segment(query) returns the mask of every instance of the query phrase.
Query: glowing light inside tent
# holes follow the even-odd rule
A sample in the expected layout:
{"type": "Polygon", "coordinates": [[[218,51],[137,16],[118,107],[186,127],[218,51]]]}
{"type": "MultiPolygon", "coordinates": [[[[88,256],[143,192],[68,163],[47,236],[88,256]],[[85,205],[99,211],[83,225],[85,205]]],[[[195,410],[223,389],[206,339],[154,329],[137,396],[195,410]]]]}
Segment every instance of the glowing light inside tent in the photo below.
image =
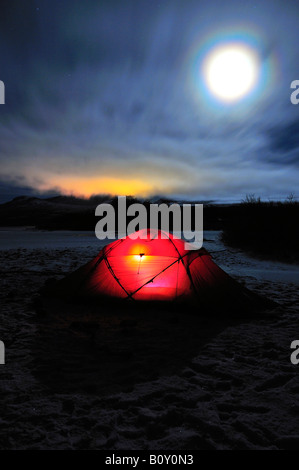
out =
{"type": "Polygon", "coordinates": [[[139,261],[138,270],[138,275],[140,271],[141,262],[145,255],[144,253],[139,253],[141,254],[137,255],[137,257],[139,261]]]}

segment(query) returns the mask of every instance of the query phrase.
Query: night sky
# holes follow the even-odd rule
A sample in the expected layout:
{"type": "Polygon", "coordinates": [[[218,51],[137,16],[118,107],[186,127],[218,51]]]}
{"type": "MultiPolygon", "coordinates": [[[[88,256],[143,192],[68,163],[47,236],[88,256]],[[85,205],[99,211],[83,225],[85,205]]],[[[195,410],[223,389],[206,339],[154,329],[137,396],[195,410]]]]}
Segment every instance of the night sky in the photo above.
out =
{"type": "Polygon", "coordinates": [[[129,194],[141,196],[164,195],[188,199],[241,200],[246,194],[253,193],[264,198],[285,198],[292,192],[298,197],[299,157],[299,107],[290,103],[290,83],[299,78],[299,0],[277,0],[208,0],[119,1],[71,0],[7,0],[0,3],[0,78],[5,84],[6,104],[0,106],[0,201],[22,194],[48,195],[56,193],[88,196],[101,193],[129,194]],[[233,43],[242,44],[254,51],[258,65],[254,85],[244,98],[232,102],[220,101],[208,88],[203,75],[202,64],[216,47],[233,43]]]}

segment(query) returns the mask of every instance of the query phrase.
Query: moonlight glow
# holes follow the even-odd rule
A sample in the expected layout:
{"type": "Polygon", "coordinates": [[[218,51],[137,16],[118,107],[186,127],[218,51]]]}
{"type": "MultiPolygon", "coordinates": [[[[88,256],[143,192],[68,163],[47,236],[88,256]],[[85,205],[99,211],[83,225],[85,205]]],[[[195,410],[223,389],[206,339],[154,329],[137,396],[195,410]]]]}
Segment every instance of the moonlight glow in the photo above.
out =
{"type": "Polygon", "coordinates": [[[260,67],[258,55],[253,49],[243,44],[224,44],[226,45],[218,46],[211,51],[204,60],[203,65],[203,74],[205,82],[208,88],[213,95],[220,100],[226,102],[233,102],[238,100],[247,95],[255,86],[258,80],[260,67]]]}

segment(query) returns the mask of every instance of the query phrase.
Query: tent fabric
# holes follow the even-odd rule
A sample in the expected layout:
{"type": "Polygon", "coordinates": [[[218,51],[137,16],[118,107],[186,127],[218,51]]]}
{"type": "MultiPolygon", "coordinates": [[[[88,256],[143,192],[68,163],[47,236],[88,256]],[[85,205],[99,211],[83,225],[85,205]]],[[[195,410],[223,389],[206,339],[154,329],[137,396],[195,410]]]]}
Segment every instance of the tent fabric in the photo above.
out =
{"type": "Polygon", "coordinates": [[[119,299],[150,301],[168,301],[185,300],[208,302],[223,302],[230,298],[236,305],[241,302],[252,300],[254,295],[235,281],[216,264],[209,253],[203,248],[196,250],[189,250],[185,242],[164,231],[148,229],[134,233],[134,239],[127,237],[115,241],[104,247],[94,259],[59,282],[55,290],[63,295],[93,297],[105,297],[119,299]]]}

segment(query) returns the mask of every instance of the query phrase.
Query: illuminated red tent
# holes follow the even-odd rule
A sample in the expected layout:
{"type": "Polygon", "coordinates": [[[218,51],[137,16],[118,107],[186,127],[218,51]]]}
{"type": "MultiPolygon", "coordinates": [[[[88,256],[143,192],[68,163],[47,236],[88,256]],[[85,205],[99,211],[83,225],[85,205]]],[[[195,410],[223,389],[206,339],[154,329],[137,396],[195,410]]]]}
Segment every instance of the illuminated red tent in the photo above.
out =
{"type": "Polygon", "coordinates": [[[211,255],[203,247],[199,250],[186,250],[184,241],[173,237],[173,235],[157,230],[148,229],[136,232],[133,239],[126,237],[118,240],[105,246],[94,259],[58,283],[55,288],[56,293],[67,295],[150,301],[163,301],[186,300],[217,303],[222,304],[230,299],[235,305],[253,300],[254,294],[241,286],[213,262],[211,255]]]}

